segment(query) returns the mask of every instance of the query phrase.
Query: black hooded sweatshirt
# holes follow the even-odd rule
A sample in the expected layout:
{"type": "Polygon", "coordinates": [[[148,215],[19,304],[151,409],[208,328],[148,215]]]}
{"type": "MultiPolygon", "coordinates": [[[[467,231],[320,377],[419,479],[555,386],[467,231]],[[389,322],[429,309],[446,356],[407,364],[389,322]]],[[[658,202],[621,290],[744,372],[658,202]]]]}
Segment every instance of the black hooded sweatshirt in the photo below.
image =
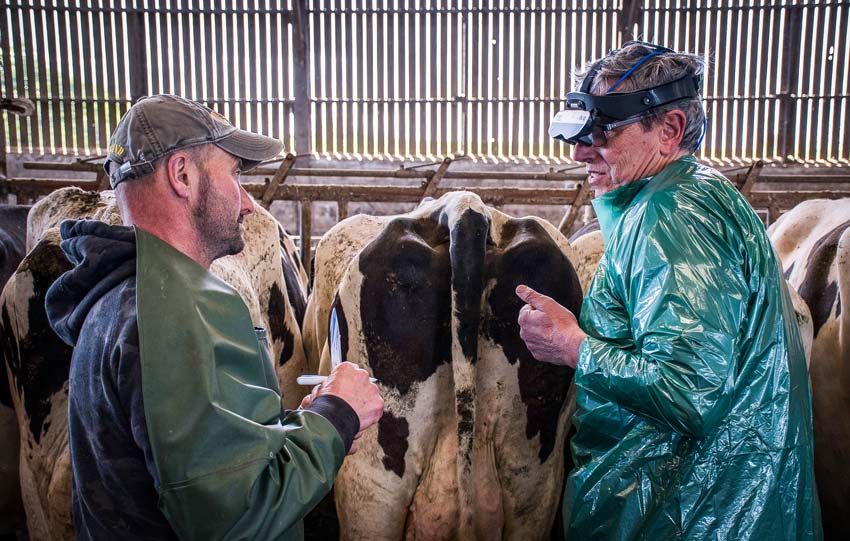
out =
{"type": "MultiPolygon", "coordinates": [[[[159,481],[148,437],[143,403],[136,304],[136,246],[134,228],[125,226],[113,226],[97,221],[69,221],[61,223],[62,250],[75,267],[58,278],[47,292],[45,306],[50,323],[57,335],[74,348],[69,380],[69,441],[73,479],[72,493],[74,524],[78,539],[172,539],[176,536],[158,506],[159,481]]],[[[348,449],[359,427],[356,413],[346,402],[334,396],[321,395],[307,408],[322,415],[333,424],[348,449]]]]}

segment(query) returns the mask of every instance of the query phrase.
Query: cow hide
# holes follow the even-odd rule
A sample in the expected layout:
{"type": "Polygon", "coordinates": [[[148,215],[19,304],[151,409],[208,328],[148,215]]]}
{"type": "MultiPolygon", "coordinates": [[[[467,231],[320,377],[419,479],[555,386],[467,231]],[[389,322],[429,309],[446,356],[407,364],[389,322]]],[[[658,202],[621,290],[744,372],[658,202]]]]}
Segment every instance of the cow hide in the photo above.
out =
{"type": "Polygon", "coordinates": [[[825,538],[850,539],[850,473],[847,466],[850,455],[850,199],[836,200],[811,200],[800,204],[780,217],[768,230],[789,282],[810,308],[813,337],[811,348],[810,376],[812,392],[815,450],[814,454],[815,474],[822,511],[825,538]]]}
{"type": "Polygon", "coordinates": [[[517,318],[522,303],[513,291],[524,282],[578,313],[582,290],[570,260],[577,256],[567,240],[550,224],[537,218],[514,219],[483,204],[475,194],[454,191],[403,216],[385,217],[355,216],[338,224],[321,239],[315,255],[315,283],[305,319],[305,341],[311,365],[329,371],[327,336],[330,309],[338,311],[344,357],[370,371],[378,381],[387,406],[379,424],[361,437],[358,453],[346,459],[334,488],[343,539],[445,539],[541,539],[548,536],[563,487],[565,436],[569,414],[567,396],[573,371],[534,360],[519,337],[517,318]]]}

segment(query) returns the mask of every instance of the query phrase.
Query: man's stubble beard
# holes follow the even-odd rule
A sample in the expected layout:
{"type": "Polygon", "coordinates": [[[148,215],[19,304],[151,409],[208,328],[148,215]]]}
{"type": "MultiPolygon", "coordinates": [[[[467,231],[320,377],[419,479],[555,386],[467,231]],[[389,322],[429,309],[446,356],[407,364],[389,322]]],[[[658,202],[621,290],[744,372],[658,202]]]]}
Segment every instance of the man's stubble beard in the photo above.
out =
{"type": "Polygon", "coordinates": [[[229,218],[216,216],[216,212],[223,214],[223,209],[215,207],[211,200],[212,188],[212,180],[206,170],[202,168],[202,173],[199,186],[200,194],[200,199],[193,213],[196,219],[196,223],[203,249],[211,261],[225,256],[238,254],[244,249],[245,243],[240,226],[245,216],[240,216],[235,220],[229,223],[229,218]]]}

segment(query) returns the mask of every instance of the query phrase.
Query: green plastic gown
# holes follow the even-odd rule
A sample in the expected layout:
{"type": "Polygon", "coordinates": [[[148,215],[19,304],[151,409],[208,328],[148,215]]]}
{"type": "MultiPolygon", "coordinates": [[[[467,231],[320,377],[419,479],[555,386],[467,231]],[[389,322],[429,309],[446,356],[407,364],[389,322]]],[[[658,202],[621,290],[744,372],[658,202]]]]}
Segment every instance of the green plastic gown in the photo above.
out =
{"type": "Polygon", "coordinates": [[[137,304],[143,395],[149,439],[160,480],[160,507],[181,539],[302,539],[302,518],[329,490],[346,453],[342,439],[330,421],[311,411],[282,412],[278,383],[262,337],[256,334],[243,300],[231,287],[163,241],[137,227],[137,287],[137,304]]]}
{"type": "Polygon", "coordinates": [[[811,400],[805,358],[788,290],[762,224],[747,202],[722,175],[685,156],[652,177],[636,180],[593,201],[607,247],[581,311],[581,327],[590,335],[581,345],[575,380],[577,390],[576,433],[571,443],[576,468],[568,479],[564,513],[568,539],[815,539],[823,537],[814,480],[811,400]]]}

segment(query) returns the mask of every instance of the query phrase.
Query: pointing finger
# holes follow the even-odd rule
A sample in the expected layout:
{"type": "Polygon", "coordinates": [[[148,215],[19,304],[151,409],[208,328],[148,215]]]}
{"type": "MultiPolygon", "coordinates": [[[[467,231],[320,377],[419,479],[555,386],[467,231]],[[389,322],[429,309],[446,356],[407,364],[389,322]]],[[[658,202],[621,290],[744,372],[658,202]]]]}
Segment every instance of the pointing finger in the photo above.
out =
{"type": "Polygon", "coordinates": [[[553,304],[558,304],[553,299],[536,291],[529,287],[524,285],[519,285],[516,289],[516,293],[518,297],[529,305],[534,309],[546,312],[547,308],[551,308],[553,304]]]}

